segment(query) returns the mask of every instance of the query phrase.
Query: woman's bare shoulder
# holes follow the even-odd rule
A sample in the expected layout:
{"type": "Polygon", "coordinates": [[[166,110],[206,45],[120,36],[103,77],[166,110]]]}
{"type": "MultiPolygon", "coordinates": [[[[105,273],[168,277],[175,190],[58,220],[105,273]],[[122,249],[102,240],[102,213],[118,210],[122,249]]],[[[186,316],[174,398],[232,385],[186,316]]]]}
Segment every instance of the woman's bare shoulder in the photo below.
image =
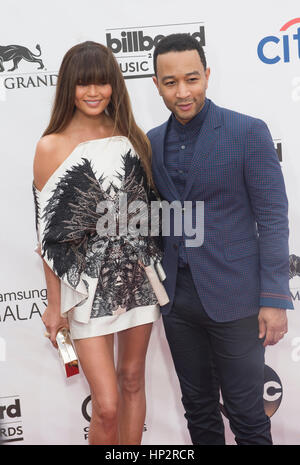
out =
{"type": "Polygon", "coordinates": [[[42,189],[44,185],[52,174],[62,162],[64,157],[64,138],[59,134],[50,134],[42,137],[39,140],[36,146],[36,148],[33,165],[34,181],[35,186],[40,190],[42,189]]]}
{"type": "Polygon", "coordinates": [[[54,148],[59,143],[59,139],[61,138],[60,134],[53,133],[53,134],[46,135],[41,137],[37,143],[37,150],[44,152],[44,151],[48,151],[54,148]]]}

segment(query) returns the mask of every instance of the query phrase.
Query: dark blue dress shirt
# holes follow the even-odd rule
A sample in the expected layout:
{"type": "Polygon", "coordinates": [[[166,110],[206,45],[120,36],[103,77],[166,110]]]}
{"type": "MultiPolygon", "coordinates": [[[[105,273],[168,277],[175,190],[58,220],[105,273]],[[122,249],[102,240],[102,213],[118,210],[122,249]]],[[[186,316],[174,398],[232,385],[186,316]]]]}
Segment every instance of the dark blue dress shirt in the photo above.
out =
{"type": "MultiPolygon", "coordinates": [[[[164,162],[167,170],[178,192],[178,200],[183,201],[183,195],[188,174],[194,154],[195,145],[210,104],[210,100],[206,99],[203,107],[199,113],[191,120],[185,124],[180,123],[172,113],[165,140],[164,155],[164,162]]],[[[187,262],[184,242],[185,244],[184,236],[181,236],[179,243],[179,266],[184,266],[187,262]]]]}

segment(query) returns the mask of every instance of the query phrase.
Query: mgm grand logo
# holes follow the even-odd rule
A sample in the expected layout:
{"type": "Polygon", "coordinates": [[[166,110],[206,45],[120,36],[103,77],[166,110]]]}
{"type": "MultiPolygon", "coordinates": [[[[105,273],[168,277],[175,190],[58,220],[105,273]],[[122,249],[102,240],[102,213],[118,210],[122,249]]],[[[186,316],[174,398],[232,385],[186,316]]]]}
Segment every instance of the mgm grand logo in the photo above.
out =
{"type": "Polygon", "coordinates": [[[35,53],[27,47],[20,45],[0,45],[0,83],[1,87],[8,90],[35,87],[56,86],[57,73],[49,73],[45,67],[42,57],[42,51],[40,45],[37,43],[35,53]],[[44,70],[42,73],[38,70],[44,70]],[[20,68],[22,72],[20,74],[20,68]]]}

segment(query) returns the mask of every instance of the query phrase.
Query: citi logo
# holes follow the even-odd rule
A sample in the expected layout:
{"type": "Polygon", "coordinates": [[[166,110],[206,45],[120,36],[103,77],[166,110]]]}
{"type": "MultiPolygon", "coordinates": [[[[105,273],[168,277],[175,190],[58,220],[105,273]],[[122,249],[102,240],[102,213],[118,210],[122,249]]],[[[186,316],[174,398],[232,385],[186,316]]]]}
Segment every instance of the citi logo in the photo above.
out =
{"type": "Polygon", "coordinates": [[[272,35],[264,37],[259,43],[257,49],[258,58],[264,63],[269,64],[275,64],[283,60],[284,63],[288,63],[296,58],[300,59],[300,28],[299,26],[295,32],[295,25],[300,23],[300,18],[296,18],[287,22],[281,27],[280,32],[287,32],[284,34],[279,36],[279,37],[272,35]]]}

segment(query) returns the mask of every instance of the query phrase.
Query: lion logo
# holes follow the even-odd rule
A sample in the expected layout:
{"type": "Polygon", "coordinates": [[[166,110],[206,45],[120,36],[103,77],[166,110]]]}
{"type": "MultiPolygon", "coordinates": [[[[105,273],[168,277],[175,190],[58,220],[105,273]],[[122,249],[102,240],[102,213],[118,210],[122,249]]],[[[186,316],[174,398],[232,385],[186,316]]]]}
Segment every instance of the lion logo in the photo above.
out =
{"type": "Polygon", "coordinates": [[[300,257],[297,256],[293,254],[289,256],[289,278],[291,279],[295,277],[296,276],[300,276],[300,257]]]}
{"type": "Polygon", "coordinates": [[[13,67],[7,70],[12,71],[17,70],[19,62],[23,59],[29,62],[34,62],[40,65],[37,69],[43,69],[44,65],[42,61],[39,57],[41,56],[41,49],[38,43],[35,48],[39,51],[39,54],[35,54],[30,51],[27,47],[16,45],[0,46],[0,72],[5,71],[3,63],[9,61],[13,60],[13,67]]]}

